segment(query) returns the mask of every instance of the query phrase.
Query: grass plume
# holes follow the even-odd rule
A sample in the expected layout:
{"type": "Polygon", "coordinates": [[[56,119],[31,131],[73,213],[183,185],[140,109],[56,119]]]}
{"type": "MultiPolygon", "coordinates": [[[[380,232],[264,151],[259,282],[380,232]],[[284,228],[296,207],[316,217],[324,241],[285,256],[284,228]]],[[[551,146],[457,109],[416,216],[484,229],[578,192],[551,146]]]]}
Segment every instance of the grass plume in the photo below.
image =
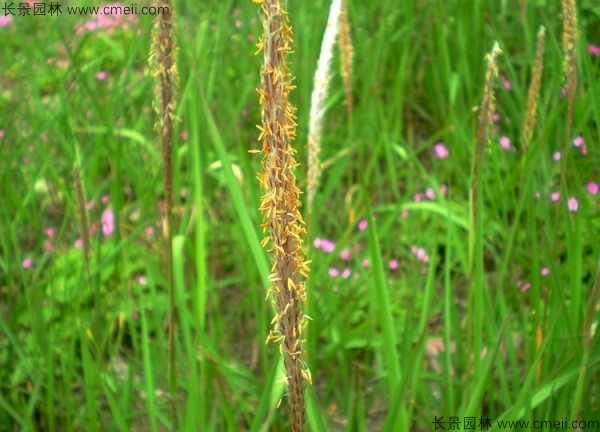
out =
{"type": "Polygon", "coordinates": [[[543,68],[543,62],[545,42],[545,29],[542,25],[539,30],[537,36],[537,40],[535,60],[532,76],[528,92],[527,104],[522,139],[522,152],[524,158],[526,155],[531,139],[536,122],[537,107],[539,98],[543,68]]]}
{"type": "Polygon", "coordinates": [[[308,138],[308,185],[307,190],[309,214],[309,222],[312,211],[314,198],[319,182],[321,167],[319,158],[321,134],[325,109],[325,102],[331,74],[330,71],[333,55],[335,43],[341,21],[341,16],[342,0],[333,0],[331,5],[326,29],[323,37],[320,54],[317,67],[314,78],[314,86],[311,98],[311,103],[308,138]]]}
{"type": "Polygon", "coordinates": [[[495,83],[498,78],[497,58],[502,53],[496,42],[491,52],[487,56],[487,67],[486,71],[484,92],[481,104],[479,108],[478,127],[476,135],[475,152],[473,167],[472,181],[470,189],[470,199],[471,235],[469,248],[470,264],[470,271],[473,272],[475,237],[475,228],[479,222],[478,208],[480,184],[480,177],[481,167],[483,163],[485,148],[489,140],[489,132],[493,122],[492,117],[495,111],[495,98],[494,91],[495,83]]]}
{"type": "MultiPolygon", "coordinates": [[[[171,0],[160,0],[159,5],[165,13],[158,15],[153,34],[153,45],[150,59],[156,84],[155,97],[155,108],[159,116],[157,127],[161,137],[164,193],[164,209],[163,230],[164,240],[166,244],[165,253],[165,276],[169,289],[168,350],[169,354],[168,369],[169,392],[174,405],[176,387],[175,356],[175,338],[176,315],[175,292],[173,277],[173,248],[172,244],[173,230],[173,164],[172,160],[173,146],[173,131],[175,96],[178,79],[175,55],[176,48],[174,36],[174,18],[171,0]]],[[[175,419],[175,408],[173,408],[173,422],[175,419]]]]}
{"type": "Polygon", "coordinates": [[[263,34],[258,45],[263,52],[264,60],[261,70],[260,102],[262,110],[262,122],[259,139],[262,143],[263,171],[258,176],[264,194],[261,201],[260,209],[263,215],[263,230],[271,235],[263,240],[263,247],[270,243],[269,251],[272,256],[271,285],[269,293],[275,304],[276,314],[273,328],[266,341],[279,342],[286,371],[285,381],[287,385],[291,412],[292,431],[299,432],[305,430],[305,412],[304,381],[311,382],[310,375],[303,361],[303,336],[306,320],[301,307],[306,303],[305,280],[308,274],[308,265],[303,256],[302,240],[306,233],[300,211],[300,191],[296,184],[295,171],[297,164],[294,156],[297,151],[290,145],[296,134],[295,109],[289,102],[289,93],[293,89],[287,62],[287,56],[291,50],[291,29],[284,6],[279,0],[262,0],[261,5],[263,24],[263,34]]]}
{"type": "Polygon", "coordinates": [[[562,38],[564,55],[564,69],[568,102],[567,125],[567,148],[569,147],[569,143],[572,127],[574,105],[578,82],[577,79],[576,56],[577,30],[576,0],[562,0],[563,20],[563,34],[562,38]]]}
{"type": "Polygon", "coordinates": [[[348,14],[348,0],[342,0],[342,7],[340,17],[339,41],[341,56],[341,72],[346,95],[346,100],[349,116],[351,116],[353,108],[353,94],[352,87],[353,67],[352,63],[354,50],[351,36],[350,25],[348,14]]]}

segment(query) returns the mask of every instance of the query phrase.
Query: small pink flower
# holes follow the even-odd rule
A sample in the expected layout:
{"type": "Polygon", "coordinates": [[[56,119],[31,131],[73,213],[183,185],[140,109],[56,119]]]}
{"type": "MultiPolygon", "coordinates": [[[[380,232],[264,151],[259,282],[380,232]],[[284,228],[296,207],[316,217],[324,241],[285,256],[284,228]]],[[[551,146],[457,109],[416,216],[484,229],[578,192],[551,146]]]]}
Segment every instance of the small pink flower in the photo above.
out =
{"type": "Polygon", "coordinates": [[[241,20],[237,20],[236,22],[235,20],[235,27],[239,29],[243,27],[243,22],[241,20]]]}
{"type": "Polygon", "coordinates": [[[335,243],[331,241],[326,239],[322,239],[321,244],[321,249],[326,253],[332,253],[335,249],[335,243]]]}
{"type": "Polygon", "coordinates": [[[440,159],[444,159],[448,157],[449,156],[449,152],[446,146],[442,143],[438,143],[434,145],[434,152],[436,157],[440,159]]]}
{"type": "Polygon", "coordinates": [[[342,278],[346,279],[349,278],[352,273],[350,268],[345,268],[342,273],[342,278]]]}
{"type": "Polygon", "coordinates": [[[568,208],[570,212],[576,212],[578,209],[578,202],[576,198],[574,197],[570,197],[568,201],[568,208]]]}
{"type": "Polygon", "coordinates": [[[585,143],[584,138],[581,136],[576,136],[578,137],[574,138],[573,143],[574,146],[580,148],[578,147],[582,147],[585,143]]]}
{"type": "Polygon", "coordinates": [[[316,249],[321,249],[322,245],[322,239],[320,238],[315,238],[314,242],[313,244],[316,249]]]}
{"type": "Polygon", "coordinates": [[[510,139],[506,136],[502,136],[500,139],[500,144],[503,149],[507,151],[510,150],[511,146],[511,144],[510,139]]]}
{"type": "Polygon", "coordinates": [[[599,185],[595,182],[589,182],[586,187],[587,187],[587,191],[592,195],[596,195],[598,193],[599,189],[599,185]]]}
{"type": "Polygon", "coordinates": [[[139,276],[136,278],[136,282],[141,285],[147,285],[147,278],[144,276],[139,276]]]}
{"type": "Polygon", "coordinates": [[[100,81],[102,81],[106,80],[107,76],[108,76],[107,72],[103,71],[101,71],[96,74],[96,79],[100,81]]]}
{"type": "Polygon", "coordinates": [[[421,261],[425,262],[429,261],[429,258],[427,254],[424,249],[419,247],[418,249],[417,247],[415,254],[418,260],[421,261]]]}
{"type": "Polygon", "coordinates": [[[13,16],[11,15],[0,15],[0,28],[7,27],[13,20],[13,16]]]}
{"type": "Polygon", "coordinates": [[[180,138],[184,141],[187,141],[189,137],[189,134],[187,130],[182,130],[180,134],[180,138]]]}
{"type": "Polygon", "coordinates": [[[102,204],[106,205],[108,204],[110,199],[108,195],[103,195],[105,196],[102,196],[101,200],[102,204]]]}
{"type": "Polygon", "coordinates": [[[425,192],[425,196],[430,200],[434,200],[436,197],[435,191],[431,188],[427,188],[425,192]]]}
{"type": "Polygon", "coordinates": [[[154,233],[154,228],[150,226],[146,228],[145,232],[147,236],[152,236],[154,233]]]}
{"type": "Polygon", "coordinates": [[[440,193],[442,196],[446,196],[448,190],[448,186],[444,184],[443,183],[440,187],[440,193]]]}
{"type": "Polygon", "coordinates": [[[600,46],[589,44],[588,46],[588,50],[591,56],[600,56],[600,46]]]}
{"type": "Polygon", "coordinates": [[[55,228],[50,227],[45,230],[45,234],[50,238],[53,239],[56,233],[56,232],[55,228]]]}
{"type": "Polygon", "coordinates": [[[415,202],[419,202],[422,201],[425,196],[422,192],[418,192],[420,193],[416,193],[413,197],[413,199],[415,202]]]}
{"type": "Polygon", "coordinates": [[[550,199],[555,202],[559,200],[560,198],[560,192],[558,191],[556,191],[551,194],[550,199]]]}
{"type": "Polygon", "coordinates": [[[399,266],[399,265],[398,261],[395,259],[391,259],[389,263],[389,268],[392,270],[397,270],[399,266]]]}
{"type": "Polygon", "coordinates": [[[540,272],[541,276],[545,277],[549,275],[550,273],[550,269],[547,267],[543,267],[540,272]]]}
{"type": "Polygon", "coordinates": [[[329,276],[332,278],[338,277],[339,275],[339,270],[337,268],[333,267],[329,269],[329,276]]]}
{"type": "Polygon", "coordinates": [[[105,236],[107,236],[111,235],[114,231],[114,214],[112,210],[108,209],[107,209],[105,210],[104,210],[101,217],[102,231],[105,236]]]}
{"type": "Polygon", "coordinates": [[[368,224],[367,220],[363,219],[358,223],[358,229],[359,231],[363,231],[367,229],[368,225],[368,224]]]}
{"type": "Polygon", "coordinates": [[[140,313],[136,311],[132,313],[132,317],[134,320],[138,320],[140,316],[140,313]]]}
{"type": "Polygon", "coordinates": [[[370,261],[367,259],[363,259],[361,264],[362,264],[363,269],[364,268],[366,268],[370,265],[370,261]]]}
{"type": "Polygon", "coordinates": [[[409,216],[409,211],[406,209],[402,209],[401,214],[402,218],[408,218],[409,216]]]}
{"type": "Polygon", "coordinates": [[[561,158],[561,152],[557,151],[553,154],[553,158],[555,161],[559,161],[561,158]]]}
{"type": "Polygon", "coordinates": [[[79,249],[83,247],[83,239],[79,238],[74,242],[74,247],[79,249]]]}
{"type": "Polygon", "coordinates": [[[346,248],[347,249],[342,250],[340,254],[341,259],[347,261],[350,259],[351,253],[350,249],[346,248]]]}
{"type": "Polygon", "coordinates": [[[22,264],[23,268],[28,269],[30,269],[32,267],[33,263],[31,259],[29,258],[27,258],[23,260],[22,264]]]}
{"type": "Polygon", "coordinates": [[[45,241],[43,245],[44,250],[50,252],[54,250],[54,246],[51,242],[47,241],[45,241]]]}
{"type": "Polygon", "coordinates": [[[507,78],[506,76],[502,75],[500,77],[502,82],[505,89],[510,91],[512,88],[512,86],[510,82],[507,78]]]}
{"type": "Polygon", "coordinates": [[[520,287],[521,292],[524,293],[528,291],[531,287],[531,283],[527,282],[520,287]]]}
{"type": "Polygon", "coordinates": [[[493,114],[492,115],[492,120],[493,122],[497,122],[500,121],[501,117],[500,114],[496,113],[495,113],[493,114]]]}

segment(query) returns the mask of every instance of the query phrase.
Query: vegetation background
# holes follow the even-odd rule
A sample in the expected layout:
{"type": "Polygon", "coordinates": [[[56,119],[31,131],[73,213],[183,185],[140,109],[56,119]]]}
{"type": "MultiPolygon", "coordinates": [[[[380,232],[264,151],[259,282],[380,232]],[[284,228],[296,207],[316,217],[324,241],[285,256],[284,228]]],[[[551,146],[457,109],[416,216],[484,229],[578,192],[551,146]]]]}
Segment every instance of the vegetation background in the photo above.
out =
{"type": "MultiPolygon", "coordinates": [[[[311,317],[306,348],[314,385],[307,388],[309,424],[314,431],[433,430],[436,417],[444,421],[489,418],[497,431],[496,420],[600,420],[599,348],[597,331],[600,258],[600,5],[594,0],[578,1],[577,90],[572,128],[568,129],[563,61],[561,1],[555,0],[380,0],[371,2],[349,0],[349,17],[354,45],[353,110],[348,114],[337,57],[334,66],[322,138],[323,173],[307,245],[312,262],[306,313],[311,317]],[[494,125],[481,170],[481,230],[470,232],[468,199],[478,114],[485,81],[486,56],[496,41],[501,48],[494,125]],[[537,121],[530,147],[524,152],[521,141],[538,28],[546,27],[546,47],[537,121]],[[482,252],[470,274],[468,233],[475,235],[482,252]]],[[[261,246],[260,191],[255,176],[260,169],[256,126],[260,121],[257,89],[262,58],[253,54],[262,28],[257,6],[249,1],[179,1],[175,2],[180,87],[176,109],[174,274],[179,318],[176,348],[177,399],[170,404],[166,389],[168,292],[163,269],[161,160],[153,108],[154,84],[148,65],[153,17],[140,15],[90,16],[64,13],[66,7],[87,4],[64,1],[61,16],[0,17],[0,431],[171,431],[174,404],[179,431],[286,430],[287,421],[281,366],[275,344],[264,345],[273,311],[265,300],[270,264],[261,246]],[[91,230],[89,265],[85,263],[73,169],[78,166],[91,230]]],[[[291,96],[298,111],[299,184],[305,188],[308,114],[314,74],[330,2],[286,2],[295,36],[291,67],[297,88],[291,96]]]]}

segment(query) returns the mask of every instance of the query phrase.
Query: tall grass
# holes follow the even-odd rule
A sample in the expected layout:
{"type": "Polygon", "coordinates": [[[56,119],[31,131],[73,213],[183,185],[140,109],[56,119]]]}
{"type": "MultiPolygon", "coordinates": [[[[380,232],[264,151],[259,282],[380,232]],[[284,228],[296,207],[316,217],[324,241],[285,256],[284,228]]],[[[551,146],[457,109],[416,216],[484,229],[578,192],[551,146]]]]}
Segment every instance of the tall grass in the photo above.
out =
{"type": "Polygon", "coordinates": [[[291,28],[288,24],[286,11],[280,0],[263,0],[261,4],[263,23],[263,33],[259,45],[263,51],[264,61],[261,70],[260,104],[262,109],[262,124],[259,139],[262,143],[263,169],[259,176],[261,187],[264,192],[260,207],[263,217],[263,230],[270,233],[262,242],[263,246],[270,244],[269,250],[273,261],[270,278],[271,284],[269,293],[275,305],[276,315],[273,321],[275,325],[266,341],[278,342],[286,371],[283,381],[287,384],[291,418],[291,430],[297,432],[305,431],[306,418],[304,382],[311,383],[311,376],[304,362],[303,335],[307,322],[302,309],[306,302],[305,279],[308,275],[308,264],[305,260],[302,244],[306,232],[300,210],[300,190],[296,184],[295,171],[297,164],[294,155],[296,151],[291,144],[296,132],[295,110],[289,101],[289,94],[292,89],[287,57],[291,49],[291,28]]]}

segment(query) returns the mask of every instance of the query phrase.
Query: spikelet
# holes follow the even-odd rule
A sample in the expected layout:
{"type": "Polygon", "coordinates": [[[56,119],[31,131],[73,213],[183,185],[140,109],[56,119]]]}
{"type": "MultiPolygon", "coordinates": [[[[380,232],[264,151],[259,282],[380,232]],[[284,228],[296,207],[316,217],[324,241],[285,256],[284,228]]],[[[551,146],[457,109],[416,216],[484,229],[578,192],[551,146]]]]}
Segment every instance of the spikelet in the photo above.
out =
{"type": "Polygon", "coordinates": [[[495,111],[495,98],[494,91],[495,83],[498,78],[498,70],[497,61],[498,57],[502,52],[496,42],[490,54],[486,55],[487,63],[484,92],[481,104],[479,108],[478,128],[477,130],[475,148],[475,158],[473,168],[472,184],[470,190],[471,224],[471,239],[469,247],[470,257],[470,265],[471,271],[473,270],[474,256],[474,241],[475,237],[474,233],[477,222],[478,215],[477,211],[478,205],[479,175],[483,161],[486,145],[489,140],[489,132],[493,122],[492,117],[495,111]]]}
{"type": "Polygon", "coordinates": [[[522,153],[525,158],[531,139],[536,120],[536,116],[543,69],[543,62],[545,42],[545,29],[542,25],[539,30],[537,36],[537,41],[535,61],[533,72],[528,92],[528,97],[527,101],[526,114],[522,138],[522,153]]]}
{"type": "Polygon", "coordinates": [[[341,72],[344,84],[347,105],[349,116],[351,116],[353,105],[352,79],[353,75],[353,52],[354,52],[351,35],[348,13],[347,0],[342,0],[342,8],[340,16],[340,20],[339,41],[341,53],[341,72]]]}
{"type": "Polygon", "coordinates": [[[576,0],[562,0],[563,20],[563,40],[564,62],[564,69],[568,102],[567,127],[567,139],[570,140],[570,136],[572,125],[574,105],[577,88],[576,50],[577,34],[576,0]]]}
{"type": "Polygon", "coordinates": [[[321,50],[314,78],[314,86],[311,98],[310,118],[309,122],[308,145],[308,178],[307,193],[309,213],[311,213],[315,194],[318,187],[321,170],[319,157],[320,149],[320,143],[325,107],[325,101],[330,79],[330,69],[333,56],[335,42],[341,21],[341,10],[342,0],[333,0],[330,9],[326,30],[322,41],[321,50]]]}
{"type": "Polygon", "coordinates": [[[258,91],[262,113],[262,124],[259,139],[262,143],[262,172],[257,175],[264,193],[260,206],[263,217],[263,231],[268,232],[270,240],[266,242],[273,261],[270,279],[272,283],[269,292],[275,304],[276,314],[274,327],[266,340],[279,342],[285,367],[292,421],[292,431],[305,431],[304,385],[310,375],[303,361],[303,335],[306,321],[301,308],[306,303],[305,280],[308,274],[308,265],[303,256],[302,240],[306,233],[300,211],[300,191],[296,184],[295,171],[297,165],[294,148],[290,144],[296,135],[295,109],[289,103],[289,93],[293,88],[287,62],[287,56],[291,51],[291,30],[284,7],[280,0],[252,1],[261,4],[263,24],[263,34],[258,45],[264,56],[264,62],[261,68],[261,87],[258,91]]]}

